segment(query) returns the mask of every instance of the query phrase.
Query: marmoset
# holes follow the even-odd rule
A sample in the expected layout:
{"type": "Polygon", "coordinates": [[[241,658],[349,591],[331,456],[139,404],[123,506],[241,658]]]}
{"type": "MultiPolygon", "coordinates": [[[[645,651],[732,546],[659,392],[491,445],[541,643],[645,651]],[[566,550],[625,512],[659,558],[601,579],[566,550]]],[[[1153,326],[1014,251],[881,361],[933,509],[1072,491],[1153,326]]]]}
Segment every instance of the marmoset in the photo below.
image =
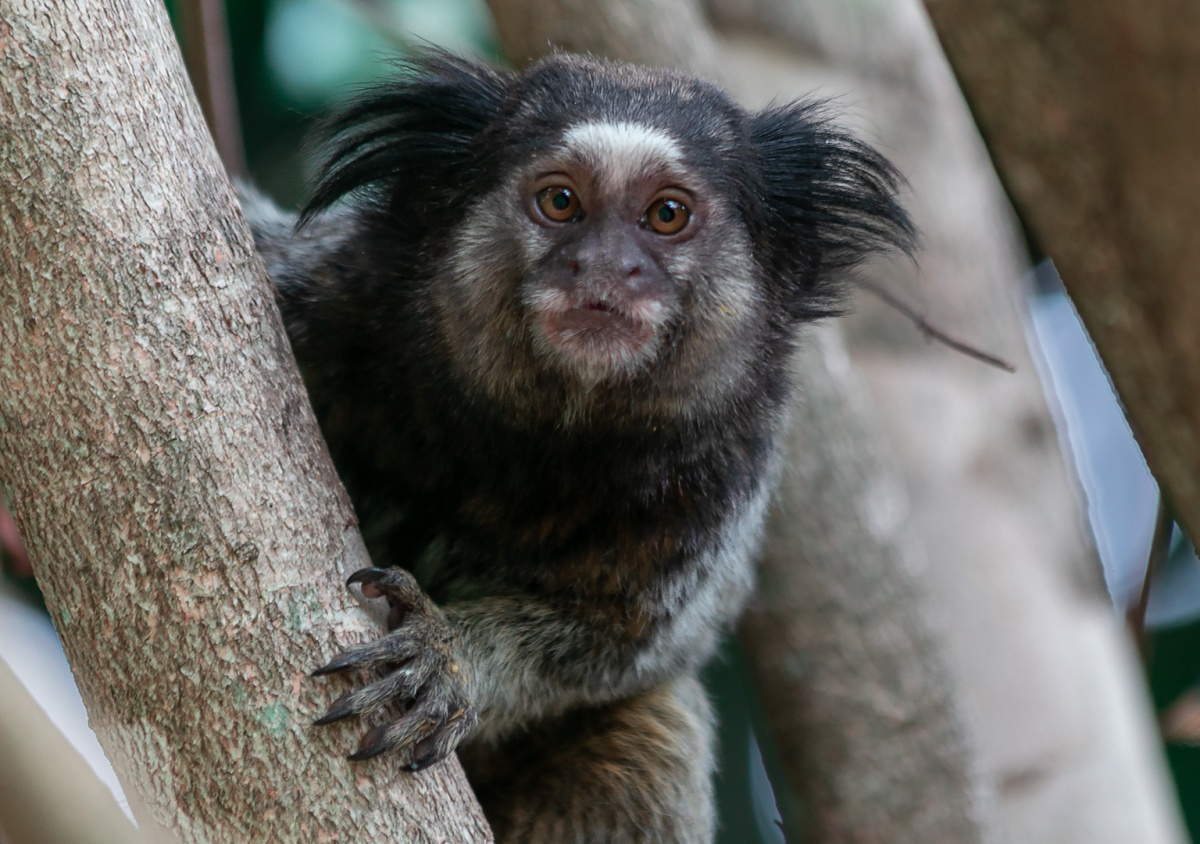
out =
{"type": "Polygon", "coordinates": [[[499,842],[534,844],[712,841],[713,718],[696,674],[736,618],[753,584],[753,562],[780,461],[779,438],[791,391],[786,370],[798,324],[839,311],[845,271],[876,249],[912,249],[913,227],[896,197],[900,178],[881,155],[834,127],[820,103],[791,103],[748,113],[713,84],[683,74],[558,54],[511,74],[431,50],[327,123],[329,150],[312,200],[296,219],[252,194],[245,202],[332,457],[355,505],[375,567],[351,576],[367,595],[389,598],[389,634],[338,656],[316,674],[374,668],[380,678],[336,700],[319,724],[354,716],[368,727],[355,761],[387,751],[414,771],[458,752],[499,842]]]}

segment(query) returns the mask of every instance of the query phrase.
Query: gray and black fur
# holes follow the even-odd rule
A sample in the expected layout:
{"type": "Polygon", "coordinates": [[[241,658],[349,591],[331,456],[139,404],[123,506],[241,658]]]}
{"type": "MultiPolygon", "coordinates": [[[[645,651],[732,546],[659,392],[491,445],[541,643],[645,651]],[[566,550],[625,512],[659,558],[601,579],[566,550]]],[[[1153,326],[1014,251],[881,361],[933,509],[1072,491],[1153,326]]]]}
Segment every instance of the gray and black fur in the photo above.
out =
{"type": "Polygon", "coordinates": [[[251,195],[246,203],[323,429],[378,566],[351,579],[393,605],[390,634],[341,656],[317,673],[379,667],[381,679],[338,700],[319,724],[355,715],[377,723],[352,759],[390,751],[416,771],[457,748],[500,842],[710,842],[711,715],[695,676],[743,605],[778,459],[777,439],[789,392],[786,368],[797,324],[838,310],[840,275],[876,248],[911,246],[912,227],[895,198],[897,175],[878,154],[832,127],[818,105],[795,103],[748,114],[712,84],[679,74],[557,54],[518,74],[505,74],[434,51],[331,120],[332,146],[314,197],[297,222],[251,195]],[[639,209],[667,194],[686,207],[683,234],[662,235],[639,209]],[[575,218],[548,218],[568,196],[584,197],[575,218]]]}

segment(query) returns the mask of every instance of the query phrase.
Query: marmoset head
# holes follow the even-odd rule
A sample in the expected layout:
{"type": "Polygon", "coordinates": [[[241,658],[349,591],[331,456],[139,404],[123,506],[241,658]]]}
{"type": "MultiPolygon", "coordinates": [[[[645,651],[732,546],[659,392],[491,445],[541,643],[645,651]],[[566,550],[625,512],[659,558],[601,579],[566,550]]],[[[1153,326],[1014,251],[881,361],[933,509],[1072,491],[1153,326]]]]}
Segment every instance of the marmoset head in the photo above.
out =
{"type": "Polygon", "coordinates": [[[740,393],[755,367],[782,365],[795,323],[837,310],[840,273],[880,246],[910,247],[913,229],[894,197],[899,177],[880,155],[833,127],[817,103],[794,103],[749,114],[712,84],[686,75],[565,55],[553,55],[520,74],[505,74],[435,51],[404,65],[400,75],[334,118],[328,128],[335,145],[305,219],[356,190],[388,272],[415,277],[423,284],[454,368],[470,388],[518,407],[540,400],[548,387],[583,396],[639,396],[671,413],[740,393]]]}

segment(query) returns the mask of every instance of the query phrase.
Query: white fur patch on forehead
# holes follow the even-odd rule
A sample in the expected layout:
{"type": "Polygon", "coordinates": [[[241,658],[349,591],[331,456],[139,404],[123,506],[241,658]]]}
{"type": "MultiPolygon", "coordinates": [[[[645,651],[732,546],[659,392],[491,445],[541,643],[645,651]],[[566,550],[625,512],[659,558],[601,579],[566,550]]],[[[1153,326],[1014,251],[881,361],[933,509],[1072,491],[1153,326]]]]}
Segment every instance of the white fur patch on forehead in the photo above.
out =
{"type": "Polygon", "coordinates": [[[682,151],[677,141],[661,130],[630,122],[591,122],[571,127],[564,136],[563,143],[568,152],[587,164],[597,177],[611,187],[618,189],[652,170],[679,164],[682,159],[682,151]]]}

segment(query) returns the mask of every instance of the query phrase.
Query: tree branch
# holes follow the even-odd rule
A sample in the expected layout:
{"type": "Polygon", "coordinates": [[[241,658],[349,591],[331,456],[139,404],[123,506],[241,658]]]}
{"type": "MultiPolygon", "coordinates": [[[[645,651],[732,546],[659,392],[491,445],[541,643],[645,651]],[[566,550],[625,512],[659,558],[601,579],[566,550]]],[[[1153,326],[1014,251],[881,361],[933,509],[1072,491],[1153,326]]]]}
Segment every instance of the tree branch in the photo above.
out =
{"type": "Polygon", "coordinates": [[[11,841],[23,844],[75,844],[86,841],[92,844],[140,844],[146,840],[119,809],[107,787],[97,778],[86,762],[59,731],[4,661],[0,658],[0,755],[5,761],[0,767],[0,841],[11,841]]]}
{"type": "Polygon", "coordinates": [[[947,842],[958,844],[990,840],[977,760],[960,719],[958,697],[937,636],[928,623],[928,596],[921,550],[907,535],[907,502],[902,480],[886,460],[861,379],[848,360],[839,333],[826,326],[809,334],[796,368],[803,392],[787,436],[789,460],[769,528],[756,597],[741,625],[741,638],[756,674],[772,731],[788,773],[806,801],[809,822],[805,841],[865,844],[947,842]]]}
{"type": "Polygon", "coordinates": [[[309,680],[307,672],[348,645],[378,634],[347,596],[341,572],[368,564],[349,502],[334,473],[288,347],[266,276],[192,95],[161,2],[134,0],[77,4],[56,0],[1,0],[0,15],[0,394],[0,477],[99,738],[138,809],[141,829],[169,828],[184,842],[358,840],[485,841],[486,825],[454,761],[413,777],[385,761],[353,766],[343,756],[354,748],[358,725],[315,730],[310,723],[342,688],[338,682],[309,680]]]}
{"type": "Polygon", "coordinates": [[[1200,168],[1200,6],[1189,0],[1155,0],[1145,3],[1021,0],[938,0],[927,7],[1009,189],[1040,244],[1054,262],[1110,374],[1154,474],[1165,489],[1178,518],[1193,537],[1200,536],[1200,290],[1194,276],[1200,257],[1198,185],[1200,168]]]}

